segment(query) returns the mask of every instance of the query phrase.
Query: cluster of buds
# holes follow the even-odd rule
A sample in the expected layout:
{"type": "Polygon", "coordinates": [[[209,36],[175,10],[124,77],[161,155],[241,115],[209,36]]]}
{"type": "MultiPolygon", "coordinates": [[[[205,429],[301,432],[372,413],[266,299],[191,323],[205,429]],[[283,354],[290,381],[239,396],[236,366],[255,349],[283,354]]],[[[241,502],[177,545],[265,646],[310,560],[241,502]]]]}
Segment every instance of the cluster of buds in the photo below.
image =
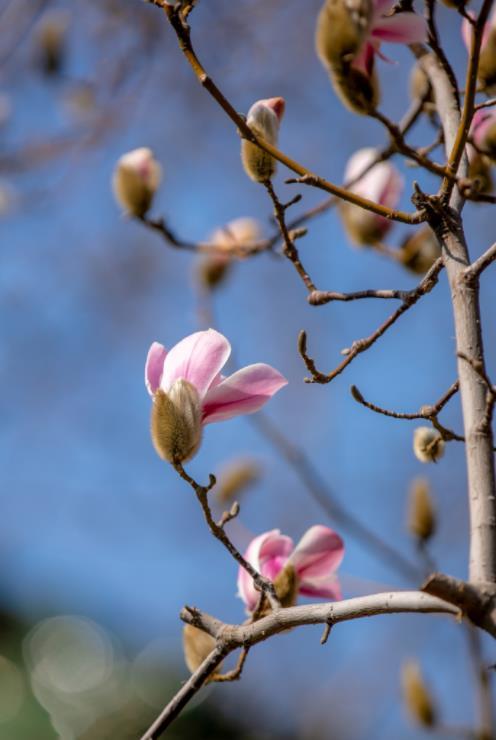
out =
{"type": "MultiPolygon", "coordinates": [[[[365,148],[356,152],[349,160],[345,170],[344,182],[353,184],[349,186],[349,190],[362,197],[393,209],[397,206],[403,189],[403,178],[391,162],[387,161],[378,163],[367,169],[375,159],[378,152],[372,148],[365,148]],[[361,177],[362,172],[366,173],[361,177]]],[[[373,245],[381,243],[383,239],[392,226],[392,222],[384,217],[345,201],[340,201],[339,210],[346,231],[351,241],[358,245],[373,245]]]]}
{"type": "Polygon", "coordinates": [[[426,427],[422,426],[415,429],[413,439],[413,447],[414,453],[418,460],[424,463],[436,462],[444,455],[445,447],[445,443],[440,433],[436,430],[430,427],[426,427]]]}
{"type": "MultiPolygon", "coordinates": [[[[276,594],[284,608],[295,604],[298,594],[335,600],[341,599],[341,590],[335,573],[341,562],[344,554],[344,544],[339,535],[330,528],[320,525],[316,525],[307,530],[295,548],[293,540],[276,529],[262,534],[252,540],[244,556],[246,560],[260,573],[274,583],[276,594]]],[[[240,567],[238,575],[238,594],[245,604],[248,614],[253,614],[259,603],[260,593],[256,590],[252,579],[245,569],[240,567]]]]}
{"type": "Polygon", "coordinates": [[[151,423],[152,440],[159,457],[174,464],[188,461],[197,451],[201,442],[203,426],[210,423],[257,411],[279,390],[287,383],[286,379],[271,366],[261,363],[250,365],[226,378],[219,374],[229,357],[231,348],[227,339],[214,329],[195,333],[183,339],[168,352],[161,344],[154,342],[149,350],[145,368],[145,384],[153,400],[151,423]]]}
{"type": "MultiPolygon", "coordinates": [[[[252,105],[247,114],[246,123],[255,135],[273,146],[277,145],[279,129],[285,108],[285,101],[281,96],[257,101],[252,105]]],[[[276,160],[257,145],[243,138],[241,145],[241,160],[246,173],[254,182],[265,182],[272,178],[276,170],[276,160]]]]}
{"type": "Polygon", "coordinates": [[[198,274],[201,284],[211,291],[220,285],[229,272],[234,256],[240,256],[240,250],[253,247],[262,239],[262,231],[259,222],[255,219],[247,217],[242,217],[231,221],[224,226],[215,230],[209,239],[209,243],[212,247],[212,253],[204,257],[199,263],[198,274]]]}
{"type": "Polygon", "coordinates": [[[149,210],[152,204],[154,196],[160,183],[162,173],[160,164],[156,161],[151,150],[143,147],[131,151],[120,157],[115,168],[112,181],[115,198],[124,211],[130,215],[139,218],[143,217],[149,210]]]}
{"type": "Polygon", "coordinates": [[[416,274],[421,275],[425,274],[432,266],[437,259],[441,256],[441,248],[439,242],[431,228],[427,225],[421,227],[403,241],[397,255],[399,260],[407,269],[416,274]]]}
{"type": "Polygon", "coordinates": [[[424,41],[426,37],[426,27],[424,19],[411,12],[393,13],[393,3],[389,0],[326,0],[318,17],[316,32],[316,49],[321,62],[328,72],[335,91],[349,109],[360,114],[367,114],[376,108],[379,102],[379,88],[375,68],[375,56],[379,53],[381,40],[397,43],[411,43],[424,41]]]}
{"type": "MultiPolygon", "coordinates": [[[[478,71],[477,69],[478,81],[488,95],[494,95],[496,92],[496,10],[494,10],[490,18],[484,27],[481,44],[478,71]]],[[[462,36],[468,51],[470,54],[472,33],[473,26],[466,17],[462,23],[462,36]]]]}

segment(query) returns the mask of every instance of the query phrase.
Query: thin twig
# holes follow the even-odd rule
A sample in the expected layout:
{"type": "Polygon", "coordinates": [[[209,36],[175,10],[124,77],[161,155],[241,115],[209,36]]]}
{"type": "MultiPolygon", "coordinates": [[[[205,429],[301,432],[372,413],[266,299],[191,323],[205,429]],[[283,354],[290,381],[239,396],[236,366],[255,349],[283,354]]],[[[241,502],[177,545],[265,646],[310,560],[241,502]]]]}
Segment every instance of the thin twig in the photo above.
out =
{"type": "Polygon", "coordinates": [[[496,260],[496,242],[492,246],[477,259],[465,270],[465,279],[469,281],[473,280],[496,260]]]}
{"type": "Polygon", "coordinates": [[[300,332],[298,343],[298,350],[311,376],[310,378],[305,378],[305,382],[326,384],[330,382],[336,377],[354,360],[356,356],[368,349],[408,310],[423,296],[430,292],[437,283],[439,274],[443,267],[443,258],[438,258],[417,287],[409,292],[399,308],[392,314],[368,337],[355,341],[346,352],[346,357],[330,374],[325,374],[318,370],[313,359],[307,354],[307,337],[305,331],[300,332]]]}

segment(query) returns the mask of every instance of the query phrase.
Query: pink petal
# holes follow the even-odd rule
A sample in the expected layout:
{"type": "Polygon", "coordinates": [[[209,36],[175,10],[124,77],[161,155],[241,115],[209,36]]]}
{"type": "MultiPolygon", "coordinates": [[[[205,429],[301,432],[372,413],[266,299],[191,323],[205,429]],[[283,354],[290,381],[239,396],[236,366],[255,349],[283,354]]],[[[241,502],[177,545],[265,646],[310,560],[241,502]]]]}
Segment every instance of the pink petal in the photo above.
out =
{"type": "Polygon", "coordinates": [[[308,530],[300,540],[291,556],[290,561],[294,566],[301,583],[299,588],[305,588],[315,579],[327,579],[339,567],[344,555],[344,544],[340,536],[331,529],[322,525],[315,525],[308,530]]]}
{"type": "Polygon", "coordinates": [[[481,110],[476,111],[473,117],[470,132],[476,145],[481,148],[484,148],[484,140],[488,132],[496,123],[496,111],[492,110],[493,111],[481,109],[481,110]]]}
{"type": "Polygon", "coordinates": [[[305,583],[300,585],[300,593],[305,596],[324,598],[335,601],[343,599],[339,582],[333,574],[325,578],[315,578],[306,580],[305,583]]]}
{"type": "Polygon", "coordinates": [[[384,41],[392,43],[402,43],[406,44],[425,41],[427,37],[427,26],[424,18],[414,13],[408,12],[402,12],[389,17],[381,17],[374,20],[371,35],[384,41]]]}
{"type": "Polygon", "coordinates": [[[227,378],[214,388],[210,389],[203,401],[203,420],[204,424],[231,418],[241,414],[253,413],[259,409],[279,390],[287,384],[287,380],[276,370],[267,364],[259,363],[245,367],[227,378]]]}
{"type": "MultiPolygon", "coordinates": [[[[371,200],[392,208],[396,206],[401,194],[403,179],[394,166],[389,162],[382,162],[377,164],[355,183],[351,188],[356,193],[371,200]]],[[[344,176],[345,182],[351,181],[361,174],[377,155],[377,149],[367,147],[359,150],[352,155],[346,167],[344,176]]]]}
{"type": "MultiPolygon", "coordinates": [[[[252,540],[244,555],[245,559],[259,572],[268,577],[273,579],[282,568],[293,548],[293,541],[289,537],[280,534],[280,530],[274,529],[258,536],[252,540]],[[277,570],[273,565],[277,562],[277,570]]],[[[238,594],[247,607],[248,611],[253,611],[258,603],[259,593],[254,587],[253,580],[244,568],[240,567],[238,573],[238,594]]]]}
{"type": "Polygon", "coordinates": [[[352,62],[352,66],[356,69],[360,70],[364,75],[370,77],[372,73],[374,65],[374,57],[376,50],[372,44],[366,41],[362,46],[359,52],[352,62]]]}
{"type": "Polygon", "coordinates": [[[149,393],[153,396],[159,387],[162,376],[164,365],[164,363],[167,353],[166,349],[159,342],[154,342],[151,346],[148,353],[145,366],[145,384],[149,393]]]}
{"type": "Polygon", "coordinates": [[[190,382],[198,391],[200,398],[204,396],[229,357],[231,349],[229,342],[224,336],[213,329],[197,332],[183,339],[170,350],[165,359],[161,384],[161,388],[167,392],[175,381],[182,378],[190,382]]]}

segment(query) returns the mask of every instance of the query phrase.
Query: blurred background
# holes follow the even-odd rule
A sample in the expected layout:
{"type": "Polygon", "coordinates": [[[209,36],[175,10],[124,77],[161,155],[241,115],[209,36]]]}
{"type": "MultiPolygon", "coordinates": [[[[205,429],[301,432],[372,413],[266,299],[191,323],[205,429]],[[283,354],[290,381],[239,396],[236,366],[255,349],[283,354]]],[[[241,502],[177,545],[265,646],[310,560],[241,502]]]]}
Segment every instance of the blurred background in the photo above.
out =
{"type": "MultiPolygon", "coordinates": [[[[137,738],[188,676],[182,654],[179,610],[187,602],[232,623],[244,620],[243,604],[236,596],[236,565],[208,532],[192,492],[154,452],[149,437],[150,401],[142,380],[147,348],[155,339],[169,347],[207,322],[226,334],[233,346],[233,369],[261,360],[279,369],[291,382],[267,406],[264,426],[247,417],[207,427],[201,451],[187,468],[200,482],[243,461],[255,478],[239,497],[242,513],[228,528],[233,541],[242,550],[254,535],[278,527],[296,541],[315,522],[333,525],[346,540],[346,553],[340,575],[345,597],[420,584],[425,565],[407,528],[407,498],[413,480],[423,475],[429,482],[439,522],[429,553],[438,567],[455,576],[466,577],[468,548],[464,445],[451,442],[438,465],[423,466],[411,452],[414,423],[377,416],[353,401],[348,388],[353,382],[374,403],[408,412],[438,399],[456,378],[453,327],[446,279],[329,386],[303,384],[306,372],[295,346],[299,330],[307,328],[310,353],[325,373],[340,363],[340,350],[373,331],[391,312],[392,304],[378,301],[311,307],[292,265],[269,254],[235,262],[213,292],[201,285],[199,257],[168,247],[161,237],[122,215],[109,185],[116,160],[129,149],[150,146],[165,172],[153,209],[185,241],[207,241],[214,230],[239,216],[256,218],[265,237],[275,233],[267,193],[243,174],[235,128],[194,79],[160,10],[137,0],[0,0],[0,89],[1,369],[3,380],[0,470],[0,740],[137,738]],[[379,555],[313,499],[298,469],[289,464],[267,431],[267,424],[303,452],[330,497],[414,565],[420,575],[404,572],[396,557],[379,555]]],[[[436,616],[390,616],[338,625],[323,648],[319,628],[300,629],[257,646],[249,656],[241,682],[207,687],[169,732],[171,738],[413,739],[424,735],[407,714],[401,699],[400,668],[411,657],[420,662],[444,724],[456,729],[475,725],[476,703],[473,672],[464,626],[436,616]]],[[[320,0],[210,2],[200,2],[191,17],[196,50],[214,79],[240,112],[262,97],[284,96],[287,106],[280,136],[280,149],[328,179],[341,183],[347,158],[361,146],[382,146],[387,140],[378,123],[348,113],[338,101],[315,54],[313,36],[320,0]]],[[[304,264],[322,289],[413,288],[420,278],[374,250],[351,247],[335,210],[313,220],[299,247],[304,264]]],[[[408,108],[409,50],[386,46],[394,64],[378,63],[385,112],[397,121],[408,108]]],[[[491,207],[466,207],[467,236],[474,258],[495,239],[491,207]]],[[[462,79],[466,59],[457,12],[440,6],[440,26],[448,55],[462,79]]],[[[482,277],[485,340],[490,370],[495,365],[494,274],[482,277]]],[[[280,167],[274,186],[284,201],[301,191],[304,200],[291,210],[291,217],[322,201],[322,193],[283,183],[289,174],[280,167]]],[[[436,181],[397,158],[407,181],[401,206],[408,210],[413,179],[432,192],[436,181]]],[[[446,425],[461,433],[460,401],[455,397],[441,415],[446,425]]],[[[414,145],[429,145],[434,130],[422,121],[411,134],[414,145]]],[[[399,246],[408,229],[397,224],[387,238],[392,249],[399,246]]],[[[495,662],[494,646],[486,644],[486,664],[495,662]]]]}

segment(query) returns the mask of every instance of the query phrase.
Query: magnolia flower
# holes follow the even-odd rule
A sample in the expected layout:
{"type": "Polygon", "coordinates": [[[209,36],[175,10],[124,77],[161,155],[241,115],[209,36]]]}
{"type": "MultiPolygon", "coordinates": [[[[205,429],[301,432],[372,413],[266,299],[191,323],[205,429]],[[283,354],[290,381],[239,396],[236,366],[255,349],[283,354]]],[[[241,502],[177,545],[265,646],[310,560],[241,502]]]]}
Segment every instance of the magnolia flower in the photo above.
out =
{"type": "MultiPolygon", "coordinates": [[[[495,8],[484,27],[481,43],[479,63],[477,73],[478,79],[482,84],[488,94],[492,95],[496,93],[496,10],[495,8]]],[[[469,54],[471,52],[472,24],[465,18],[462,23],[462,36],[469,54]]],[[[475,18],[473,12],[471,17],[475,18]]]]}
{"type": "Polygon", "coordinates": [[[152,409],[152,437],[156,450],[160,457],[170,462],[182,462],[192,457],[200,445],[203,426],[209,423],[229,419],[239,415],[253,413],[259,409],[288,382],[278,371],[266,364],[259,363],[248,366],[226,377],[219,373],[229,358],[231,348],[227,339],[214,329],[195,333],[183,339],[168,352],[161,344],[153,342],[148,353],[145,369],[145,384],[154,401],[152,409]]]}
{"type": "MultiPolygon", "coordinates": [[[[341,562],[344,554],[344,545],[339,535],[329,528],[321,525],[315,525],[304,534],[296,547],[290,537],[281,534],[278,529],[266,532],[253,539],[248,547],[244,557],[259,573],[276,583],[276,592],[283,603],[287,605],[295,602],[297,594],[320,597],[335,600],[341,599],[341,591],[335,573],[341,562]],[[293,585],[293,593],[278,593],[277,582],[286,573],[292,573],[294,577],[290,581],[293,585]]],[[[245,604],[249,613],[255,610],[258,603],[260,594],[255,588],[251,577],[244,568],[240,567],[238,575],[238,594],[245,604]]]]}
{"type": "Polygon", "coordinates": [[[316,36],[316,45],[318,56],[329,72],[336,91],[347,106],[356,113],[367,113],[378,105],[379,91],[374,69],[375,55],[383,56],[380,51],[381,41],[406,44],[424,41],[427,35],[425,19],[411,12],[403,12],[392,14],[393,4],[390,0],[326,0],[318,18],[316,36]]]}
{"type": "Polygon", "coordinates": [[[232,260],[234,256],[241,258],[243,254],[242,250],[248,247],[253,247],[262,240],[262,231],[260,223],[255,219],[247,217],[241,217],[231,221],[214,231],[209,239],[208,244],[215,248],[199,262],[198,273],[201,282],[207,289],[212,290],[218,287],[227,275],[232,264],[232,260]]]}
{"type": "Polygon", "coordinates": [[[430,427],[422,426],[414,429],[413,444],[414,453],[418,460],[424,463],[436,462],[444,455],[445,447],[445,443],[438,431],[430,427]]]}
{"type": "Polygon", "coordinates": [[[496,111],[493,109],[480,109],[474,114],[470,131],[471,137],[477,148],[483,151],[491,160],[496,161],[496,111]]]}
{"type": "MultiPolygon", "coordinates": [[[[247,115],[246,123],[254,133],[272,145],[276,147],[280,123],[285,109],[285,100],[280,97],[273,98],[260,100],[253,104],[247,115]]],[[[242,163],[246,173],[253,181],[260,182],[268,180],[274,175],[276,168],[276,162],[273,157],[253,143],[243,139],[241,145],[241,153],[242,163]]]]}
{"type": "MultiPolygon", "coordinates": [[[[387,161],[376,164],[360,178],[360,173],[364,172],[378,154],[374,148],[363,148],[352,155],[346,167],[344,177],[345,183],[353,183],[348,187],[354,193],[389,208],[395,208],[399,201],[403,187],[403,178],[393,164],[387,161]]],[[[359,245],[372,245],[381,241],[392,226],[392,222],[386,218],[346,202],[340,202],[340,211],[348,237],[355,243],[359,245]]]]}
{"type": "Polygon", "coordinates": [[[118,160],[113,177],[113,187],[115,198],[125,211],[134,216],[139,217],[144,216],[151,206],[153,198],[161,180],[161,166],[155,159],[151,150],[147,148],[138,148],[124,155],[118,160]]]}

